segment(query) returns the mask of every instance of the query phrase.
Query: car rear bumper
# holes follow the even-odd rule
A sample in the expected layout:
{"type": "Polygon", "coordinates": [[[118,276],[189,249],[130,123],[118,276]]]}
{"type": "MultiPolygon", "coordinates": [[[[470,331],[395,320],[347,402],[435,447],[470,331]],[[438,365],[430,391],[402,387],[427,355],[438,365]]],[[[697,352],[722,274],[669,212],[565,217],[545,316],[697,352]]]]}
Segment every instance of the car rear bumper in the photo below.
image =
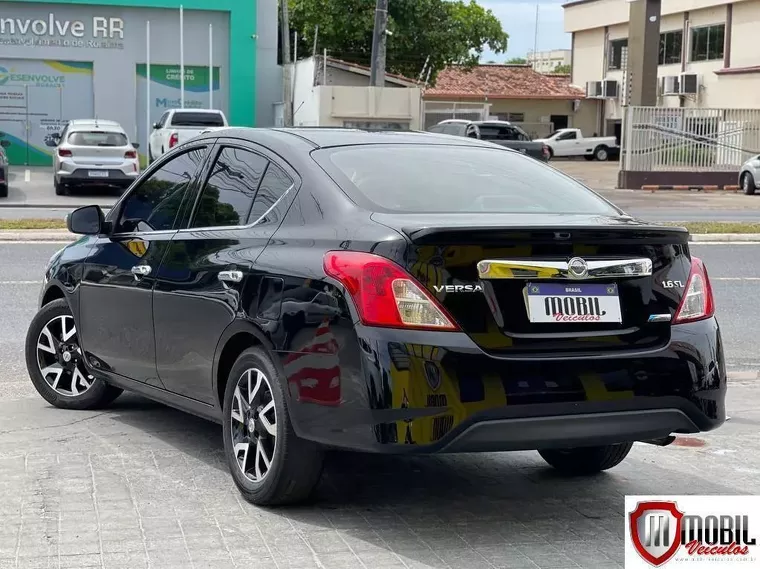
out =
{"type": "MultiPolygon", "coordinates": [[[[329,334],[339,348],[332,354],[319,349],[304,358],[283,354],[283,366],[290,386],[292,423],[299,436],[335,447],[386,453],[470,452],[564,448],[656,439],[675,433],[693,433],[715,429],[725,421],[726,374],[720,331],[715,318],[699,322],[674,326],[670,343],[661,350],[594,357],[503,359],[485,354],[466,334],[388,330],[339,323],[330,327],[329,334]]],[[[325,343],[325,329],[314,337],[325,343]]]]}
{"type": "Polygon", "coordinates": [[[138,176],[140,172],[133,172],[125,173],[122,169],[82,168],[78,168],[71,171],[58,171],[56,175],[61,183],[81,185],[112,185],[122,187],[128,187],[138,176]],[[91,176],[90,173],[95,171],[105,173],[105,175],[99,176],[91,176]]]}

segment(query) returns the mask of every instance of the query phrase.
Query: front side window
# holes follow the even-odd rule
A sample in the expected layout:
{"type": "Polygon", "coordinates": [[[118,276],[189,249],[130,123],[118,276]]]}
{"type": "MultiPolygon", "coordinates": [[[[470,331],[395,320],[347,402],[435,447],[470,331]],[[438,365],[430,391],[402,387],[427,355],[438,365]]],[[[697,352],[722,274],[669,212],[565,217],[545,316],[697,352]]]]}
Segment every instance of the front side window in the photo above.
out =
{"type": "Polygon", "coordinates": [[[95,131],[79,131],[68,134],[67,142],[72,145],[79,146],[117,147],[126,146],[128,143],[128,139],[123,133],[117,132],[95,131]]]}
{"type": "Polygon", "coordinates": [[[122,233],[160,231],[173,229],[184,197],[194,179],[207,151],[204,146],[186,152],[175,157],[151,174],[149,178],[141,182],[134,191],[130,193],[123,205],[115,232],[122,233]]]}
{"type": "Polygon", "coordinates": [[[659,61],[659,65],[674,64],[681,63],[682,57],[683,30],[677,30],[660,34],[659,61]]]}
{"type": "Polygon", "coordinates": [[[162,128],[165,126],[167,119],[170,113],[167,110],[161,117],[158,122],[158,127],[162,128]]]}
{"type": "Polygon", "coordinates": [[[238,226],[246,224],[263,174],[268,162],[265,158],[251,151],[227,146],[221,150],[209,178],[204,187],[192,227],[213,227],[238,226]]]}
{"type": "Polygon", "coordinates": [[[558,140],[573,140],[577,139],[577,135],[576,132],[572,131],[567,131],[569,132],[565,132],[558,137],[558,140]]]}
{"type": "Polygon", "coordinates": [[[387,145],[383,144],[320,150],[311,154],[352,200],[375,210],[403,213],[513,213],[619,215],[618,210],[579,182],[525,155],[496,148],[447,145],[424,146],[420,145],[387,145]]]}
{"type": "Polygon", "coordinates": [[[608,65],[608,70],[620,70],[625,68],[628,48],[628,40],[626,37],[625,39],[613,40],[609,42],[608,65]]]}
{"type": "Polygon", "coordinates": [[[691,32],[691,62],[716,60],[723,59],[724,55],[725,24],[705,26],[706,27],[693,28],[691,32]]]}
{"type": "Polygon", "coordinates": [[[270,162],[262,180],[255,198],[252,210],[249,216],[248,222],[270,223],[278,221],[280,218],[277,212],[271,208],[281,197],[293,187],[294,182],[281,168],[270,162]]]}
{"type": "Polygon", "coordinates": [[[497,140],[512,141],[519,140],[519,133],[514,128],[507,126],[502,126],[480,125],[481,140],[497,140]]]}

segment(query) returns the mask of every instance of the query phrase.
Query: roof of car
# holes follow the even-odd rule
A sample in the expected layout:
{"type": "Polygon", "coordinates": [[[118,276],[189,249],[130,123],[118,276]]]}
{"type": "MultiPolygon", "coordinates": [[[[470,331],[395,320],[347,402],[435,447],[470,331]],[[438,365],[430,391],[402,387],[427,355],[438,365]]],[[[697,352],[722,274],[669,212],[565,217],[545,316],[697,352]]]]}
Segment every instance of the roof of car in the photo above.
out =
{"type": "Polygon", "coordinates": [[[350,146],[374,144],[409,144],[460,145],[494,147],[490,144],[476,139],[432,133],[413,131],[371,131],[355,129],[322,127],[264,128],[250,128],[232,127],[227,129],[217,130],[202,135],[197,138],[215,138],[220,136],[245,139],[255,142],[262,142],[268,138],[274,138],[281,142],[297,137],[301,141],[307,143],[312,149],[342,146],[350,146]]]}
{"type": "Polygon", "coordinates": [[[118,122],[109,120],[89,119],[76,119],[69,121],[68,126],[72,129],[107,129],[112,132],[114,131],[122,133],[126,132],[118,122]]]}

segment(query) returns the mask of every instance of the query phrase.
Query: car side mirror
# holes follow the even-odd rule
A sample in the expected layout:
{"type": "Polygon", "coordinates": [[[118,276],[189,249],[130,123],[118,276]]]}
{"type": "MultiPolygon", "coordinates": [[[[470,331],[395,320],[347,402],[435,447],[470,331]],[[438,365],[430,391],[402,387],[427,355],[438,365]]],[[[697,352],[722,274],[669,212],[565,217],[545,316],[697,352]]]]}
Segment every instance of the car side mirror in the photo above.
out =
{"type": "Polygon", "coordinates": [[[160,123],[154,123],[153,125],[153,129],[159,129],[161,128],[159,124],[160,123]]]}
{"type": "Polygon", "coordinates": [[[137,149],[141,146],[140,145],[139,143],[135,143],[133,142],[132,144],[133,148],[137,149]]]}
{"type": "Polygon", "coordinates": [[[96,205],[89,205],[77,209],[68,214],[66,220],[68,229],[71,233],[83,235],[97,235],[101,233],[104,225],[104,214],[101,208],[96,205]]]}
{"type": "Polygon", "coordinates": [[[8,148],[11,144],[11,142],[7,140],[4,140],[0,141],[0,146],[3,148],[8,148]]]}

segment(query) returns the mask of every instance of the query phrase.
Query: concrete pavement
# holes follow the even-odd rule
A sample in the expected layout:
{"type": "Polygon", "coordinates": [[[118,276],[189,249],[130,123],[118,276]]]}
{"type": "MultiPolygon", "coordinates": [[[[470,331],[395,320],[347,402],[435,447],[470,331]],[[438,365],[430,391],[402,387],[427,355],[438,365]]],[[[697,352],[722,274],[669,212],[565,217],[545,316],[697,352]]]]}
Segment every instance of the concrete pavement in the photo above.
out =
{"type": "Polygon", "coordinates": [[[719,429],[664,448],[638,444],[620,467],[590,479],[562,479],[533,452],[415,458],[332,454],[312,505],[267,511],[241,501],[222,460],[220,427],[134,396],[124,395],[109,409],[97,412],[69,412],[51,408],[34,391],[24,369],[23,346],[26,329],[34,311],[44,262],[63,244],[0,243],[0,457],[0,569],[18,568],[185,569],[215,568],[300,569],[459,569],[618,568],[623,566],[623,496],[633,494],[754,494],[760,492],[760,450],[756,434],[760,423],[760,386],[756,339],[760,334],[760,268],[746,260],[760,257],[760,245],[693,245],[711,271],[732,379],[727,399],[732,420],[719,429]]]}

